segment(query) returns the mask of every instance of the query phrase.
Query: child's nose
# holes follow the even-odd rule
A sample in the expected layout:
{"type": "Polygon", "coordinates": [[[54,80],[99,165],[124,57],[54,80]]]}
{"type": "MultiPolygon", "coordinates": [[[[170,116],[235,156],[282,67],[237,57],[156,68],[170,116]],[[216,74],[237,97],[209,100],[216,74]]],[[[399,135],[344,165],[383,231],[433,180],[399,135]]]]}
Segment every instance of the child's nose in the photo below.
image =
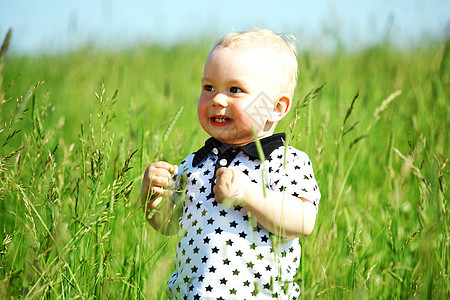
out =
{"type": "Polygon", "coordinates": [[[228,105],[227,96],[223,93],[218,92],[214,97],[212,103],[213,101],[213,106],[218,106],[227,107],[228,105]]]}

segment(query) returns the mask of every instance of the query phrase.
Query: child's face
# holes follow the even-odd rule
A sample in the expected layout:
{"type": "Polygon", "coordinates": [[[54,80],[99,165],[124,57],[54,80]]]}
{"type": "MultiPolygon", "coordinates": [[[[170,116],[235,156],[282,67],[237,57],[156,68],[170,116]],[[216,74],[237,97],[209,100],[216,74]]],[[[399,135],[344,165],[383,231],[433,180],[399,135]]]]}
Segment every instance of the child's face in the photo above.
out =
{"type": "Polygon", "coordinates": [[[272,64],[267,62],[272,61],[264,51],[219,47],[212,51],[206,60],[202,82],[202,91],[199,98],[198,107],[198,115],[201,125],[206,132],[218,140],[230,145],[244,145],[254,140],[252,127],[259,138],[271,135],[274,129],[273,123],[270,119],[276,100],[279,95],[279,85],[272,64]]]}

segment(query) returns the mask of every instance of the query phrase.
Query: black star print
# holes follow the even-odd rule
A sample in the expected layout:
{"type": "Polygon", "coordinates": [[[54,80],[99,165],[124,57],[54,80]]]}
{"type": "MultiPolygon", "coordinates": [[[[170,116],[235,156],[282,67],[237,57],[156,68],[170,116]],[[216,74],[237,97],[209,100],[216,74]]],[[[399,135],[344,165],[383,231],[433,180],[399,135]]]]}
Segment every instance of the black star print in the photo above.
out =
{"type": "Polygon", "coordinates": [[[267,271],[271,271],[272,267],[269,265],[267,265],[266,268],[267,271]]]}
{"type": "Polygon", "coordinates": [[[218,206],[218,202],[215,201],[215,199],[212,203],[214,207],[218,206]]]}
{"type": "Polygon", "coordinates": [[[196,246],[193,250],[194,255],[195,254],[198,254],[199,250],[198,246],[197,248],[196,246]]]}
{"type": "Polygon", "coordinates": [[[212,218],[211,218],[207,220],[207,223],[211,225],[214,223],[214,219],[212,218]]]}
{"type": "Polygon", "coordinates": [[[194,266],[191,268],[191,272],[193,273],[196,273],[198,269],[196,266],[194,266]]]}
{"type": "Polygon", "coordinates": [[[221,280],[220,278],[220,283],[224,285],[226,285],[228,280],[226,278],[222,278],[221,280]]]}
{"type": "Polygon", "coordinates": [[[295,179],[292,181],[291,180],[291,184],[296,185],[297,185],[297,183],[295,179]]]}
{"type": "Polygon", "coordinates": [[[196,226],[198,224],[198,220],[194,220],[192,223],[192,226],[196,226]]]}
{"type": "Polygon", "coordinates": [[[249,285],[250,287],[250,283],[247,279],[243,284],[243,285],[248,287],[249,285]]]}
{"type": "Polygon", "coordinates": [[[240,272],[240,271],[236,269],[232,271],[233,275],[238,276],[240,272]]]}
{"type": "Polygon", "coordinates": [[[226,245],[232,246],[233,245],[233,241],[230,239],[226,241],[226,245]]]}
{"type": "Polygon", "coordinates": [[[206,291],[209,292],[211,292],[213,288],[212,289],[211,285],[209,285],[206,287],[206,291]]]}
{"type": "Polygon", "coordinates": [[[206,263],[208,259],[205,255],[203,258],[202,256],[202,263],[206,263]]]}
{"type": "Polygon", "coordinates": [[[201,226],[200,228],[198,228],[196,232],[198,236],[199,235],[200,235],[202,231],[202,230],[201,226]]]}
{"type": "Polygon", "coordinates": [[[252,250],[256,249],[256,245],[257,244],[254,243],[250,244],[250,249],[254,249],[252,250]]]}
{"type": "Polygon", "coordinates": [[[194,295],[194,300],[200,300],[200,296],[201,295],[198,294],[194,295]]]}
{"type": "Polygon", "coordinates": [[[238,224],[237,222],[233,221],[229,223],[230,225],[230,227],[232,227],[236,228],[238,224]]]}
{"type": "Polygon", "coordinates": [[[244,174],[248,176],[249,175],[249,171],[250,170],[246,169],[242,171],[244,174]]]}
{"type": "Polygon", "coordinates": [[[214,193],[212,191],[210,194],[206,196],[207,201],[208,200],[216,198],[215,197],[214,193]]]}
{"type": "Polygon", "coordinates": [[[263,285],[263,288],[269,290],[270,290],[270,285],[271,284],[267,283],[263,285]]]}
{"type": "Polygon", "coordinates": [[[207,210],[205,209],[204,209],[201,214],[203,215],[201,216],[205,216],[207,214],[207,210]]]}
{"type": "Polygon", "coordinates": [[[217,245],[216,247],[212,248],[212,253],[218,253],[219,249],[218,247],[217,249],[217,245]]]}
{"type": "Polygon", "coordinates": [[[234,166],[238,166],[242,163],[238,160],[234,162],[234,166]]]}
{"type": "Polygon", "coordinates": [[[183,280],[184,280],[185,283],[188,283],[189,281],[189,279],[186,275],[183,280]]]}
{"type": "Polygon", "coordinates": [[[257,257],[258,260],[262,260],[264,257],[262,254],[258,254],[257,257]]]}
{"type": "Polygon", "coordinates": [[[220,234],[224,231],[219,227],[216,229],[215,230],[216,234],[220,234]]]}
{"type": "Polygon", "coordinates": [[[253,268],[254,266],[255,265],[251,262],[250,262],[248,263],[247,264],[247,268],[253,268]]]}
{"type": "Polygon", "coordinates": [[[212,266],[209,268],[209,272],[211,273],[215,273],[216,269],[214,266],[212,266]]]}
{"type": "Polygon", "coordinates": [[[255,167],[255,170],[259,170],[260,169],[260,165],[255,165],[254,169],[255,167]]]}
{"type": "Polygon", "coordinates": [[[202,275],[198,278],[198,282],[203,282],[203,281],[205,277],[202,275]]]}
{"type": "Polygon", "coordinates": [[[197,182],[196,178],[193,178],[191,181],[192,185],[195,185],[197,182]]]}
{"type": "Polygon", "coordinates": [[[205,244],[209,244],[210,238],[207,236],[203,239],[204,243],[205,244]]]}
{"type": "Polygon", "coordinates": [[[267,244],[268,240],[268,236],[266,235],[265,235],[261,237],[261,241],[263,242],[266,242],[267,244]]]}
{"type": "Polygon", "coordinates": [[[234,206],[234,210],[236,211],[240,211],[242,208],[243,207],[239,205],[235,205],[237,206],[234,206]]]}
{"type": "Polygon", "coordinates": [[[230,294],[236,295],[236,291],[237,293],[236,288],[235,290],[234,288],[230,290],[230,294]]]}
{"type": "Polygon", "coordinates": [[[202,162],[201,164],[199,164],[197,168],[200,169],[201,169],[205,166],[204,165],[202,162]]]}
{"type": "Polygon", "coordinates": [[[192,245],[194,241],[195,240],[191,238],[189,241],[189,245],[192,245]]]}
{"type": "Polygon", "coordinates": [[[243,253],[241,250],[237,250],[239,251],[236,251],[236,256],[241,257],[242,257],[243,253]]]}
{"type": "Polygon", "coordinates": [[[230,264],[230,260],[227,258],[223,260],[223,264],[225,265],[229,265],[230,264]]]}
{"type": "Polygon", "coordinates": [[[297,165],[293,168],[296,170],[300,170],[301,168],[301,167],[297,165]]]}
{"type": "Polygon", "coordinates": [[[220,211],[220,216],[221,216],[225,217],[227,214],[227,213],[224,209],[220,211]]]}
{"type": "Polygon", "coordinates": [[[189,256],[186,260],[186,264],[190,264],[191,260],[191,259],[189,256]]]}
{"type": "MultiPolygon", "coordinates": [[[[199,201],[196,205],[196,208],[199,209],[200,209],[201,205],[201,204],[199,201]]],[[[192,200],[191,199],[191,201],[192,201],[192,200]]]]}
{"type": "Polygon", "coordinates": [[[210,170],[206,170],[203,174],[206,176],[209,174],[210,174],[210,170]]]}
{"type": "Polygon", "coordinates": [[[201,186],[199,190],[200,192],[201,193],[205,193],[206,189],[207,188],[203,186],[202,187],[201,186]]]}
{"type": "Polygon", "coordinates": [[[262,277],[261,273],[257,272],[257,274],[256,272],[254,276],[256,276],[254,277],[260,279],[262,277]]]}

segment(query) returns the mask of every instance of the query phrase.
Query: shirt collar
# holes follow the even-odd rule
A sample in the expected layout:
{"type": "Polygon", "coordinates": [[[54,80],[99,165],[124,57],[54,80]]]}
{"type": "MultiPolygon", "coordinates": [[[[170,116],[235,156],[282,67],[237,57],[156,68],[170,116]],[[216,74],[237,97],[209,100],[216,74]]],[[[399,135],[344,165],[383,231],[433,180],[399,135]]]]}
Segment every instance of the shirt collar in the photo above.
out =
{"type": "MultiPolygon", "coordinates": [[[[224,147],[223,148],[224,144],[212,137],[205,142],[205,145],[196,152],[193,159],[193,165],[194,167],[200,163],[206,157],[211,153],[218,155],[224,147]]],[[[261,139],[259,140],[261,144],[264,153],[265,159],[268,159],[272,152],[280,146],[284,145],[285,139],[285,133],[279,133],[261,139]]],[[[248,156],[253,159],[259,159],[259,156],[255,141],[250,143],[243,146],[234,146],[230,147],[238,153],[241,151],[248,156]]]]}

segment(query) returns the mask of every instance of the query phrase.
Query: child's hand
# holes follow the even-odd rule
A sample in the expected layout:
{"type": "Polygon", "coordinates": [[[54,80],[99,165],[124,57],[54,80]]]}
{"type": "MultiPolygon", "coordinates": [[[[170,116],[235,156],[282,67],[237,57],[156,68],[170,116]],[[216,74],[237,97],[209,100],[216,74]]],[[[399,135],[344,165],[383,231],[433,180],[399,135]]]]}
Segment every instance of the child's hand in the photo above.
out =
{"type": "Polygon", "coordinates": [[[173,175],[178,172],[178,166],[169,164],[169,163],[162,161],[150,164],[147,168],[145,172],[141,189],[141,198],[142,204],[145,204],[149,198],[153,200],[164,194],[169,192],[163,188],[166,187],[171,187],[175,184],[171,179],[173,175]]]}
{"type": "Polygon", "coordinates": [[[217,202],[221,203],[228,199],[239,200],[243,200],[244,196],[245,190],[251,183],[250,179],[245,174],[240,171],[228,168],[223,167],[216,170],[216,183],[214,187],[215,199],[217,202]]]}

